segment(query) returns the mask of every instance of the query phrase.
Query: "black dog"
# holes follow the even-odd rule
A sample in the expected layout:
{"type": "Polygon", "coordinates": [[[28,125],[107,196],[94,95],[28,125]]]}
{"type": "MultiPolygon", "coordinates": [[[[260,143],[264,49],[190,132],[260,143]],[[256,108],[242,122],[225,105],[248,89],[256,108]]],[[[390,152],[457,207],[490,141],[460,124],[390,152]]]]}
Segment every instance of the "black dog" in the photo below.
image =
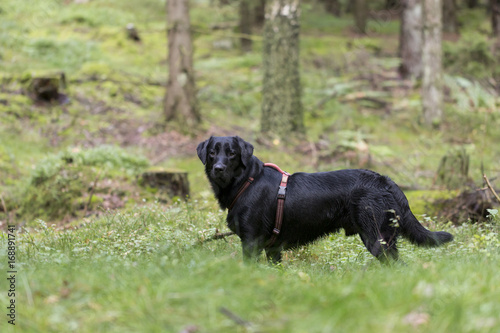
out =
{"type": "Polygon", "coordinates": [[[402,235],[417,245],[434,247],[453,240],[453,236],[446,232],[431,232],[421,225],[410,210],[406,197],[397,185],[389,178],[368,170],[345,170],[317,173],[295,173],[289,177],[284,204],[282,228],[277,236],[273,236],[277,206],[277,193],[283,173],[273,168],[264,166],[263,162],[253,155],[254,146],[238,137],[212,137],[198,145],[197,150],[198,156],[205,166],[205,171],[218,201],[222,209],[230,208],[227,217],[228,227],[239,236],[242,242],[244,259],[255,258],[265,249],[268,259],[278,263],[281,259],[281,251],[311,242],[324,235],[344,229],[347,236],[359,234],[368,251],[383,262],[386,258],[398,259],[398,253],[396,244],[398,235],[402,235]]]}

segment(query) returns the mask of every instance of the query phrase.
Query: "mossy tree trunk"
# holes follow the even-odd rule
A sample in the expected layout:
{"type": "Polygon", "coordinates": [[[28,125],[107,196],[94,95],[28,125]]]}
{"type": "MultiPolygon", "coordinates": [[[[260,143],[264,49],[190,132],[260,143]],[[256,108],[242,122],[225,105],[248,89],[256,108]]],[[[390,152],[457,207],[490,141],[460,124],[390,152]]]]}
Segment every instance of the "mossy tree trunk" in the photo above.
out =
{"type": "Polygon", "coordinates": [[[438,127],[442,119],[443,109],[443,85],[442,62],[442,35],[441,12],[442,6],[440,0],[423,0],[423,11],[424,15],[423,26],[424,44],[423,42],[422,59],[423,72],[422,83],[422,101],[424,122],[428,125],[438,127]]]}
{"type": "Polygon", "coordinates": [[[189,5],[189,0],[167,0],[168,47],[168,58],[169,74],[165,98],[165,114],[167,123],[173,122],[184,132],[189,132],[196,128],[201,121],[196,95],[196,89],[193,65],[193,51],[190,30],[189,5]]]}
{"type": "Polygon", "coordinates": [[[358,32],[362,34],[366,34],[367,21],[368,15],[368,6],[367,1],[363,0],[354,0],[354,10],[355,24],[357,31],[358,32]]]}
{"type": "Polygon", "coordinates": [[[292,134],[304,133],[303,114],[303,108],[301,100],[301,86],[299,68],[299,0],[273,0],[267,2],[266,19],[264,30],[263,59],[263,70],[262,113],[261,126],[262,132],[271,137],[285,139],[292,134]]]}
{"type": "Polygon", "coordinates": [[[400,41],[400,50],[401,60],[400,73],[403,78],[417,78],[421,76],[422,70],[422,41],[423,37],[422,24],[422,0],[402,0],[400,41]]]}
{"type": "Polygon", "coordinates": [[[251,0],[240,0],[239,9],[239,28],[241,35],[240,40],[242,52],[250,52],[252,49],[252,40],[253,39],[249,38],[252,32],[253,18],[251,11],[251,0]]]}

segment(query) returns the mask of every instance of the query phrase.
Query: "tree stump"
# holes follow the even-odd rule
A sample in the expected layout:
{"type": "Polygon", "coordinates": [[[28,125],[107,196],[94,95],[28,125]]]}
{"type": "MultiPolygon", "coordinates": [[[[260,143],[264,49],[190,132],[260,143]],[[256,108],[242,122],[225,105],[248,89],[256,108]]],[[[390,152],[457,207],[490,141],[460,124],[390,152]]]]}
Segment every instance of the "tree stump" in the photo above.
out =
{"type": "Polygon", "coordinates": [[[189,185],[188,176],[187,172],[182,172],[159,170],[161,171],[152,171],[144,172],[141,177],[142,185],[151,187],[152,188],[157,188],[161,192],[166,195],[170,198],[177,197],[186,200],[189,195],[189,185]]]}
{"type": "Polygon", "coordinates": [[[53,75],[46,75],[38,77],[30,77],[26,79],[25,85],[26,89],[26,93],[30,98],[36,102],[41,102],[50,103],[55,101],[61,104],[65,104],[68,100],[67,96],[60,91],[66,88],[66,81],[65,75],[63,72],[53,75]]]}

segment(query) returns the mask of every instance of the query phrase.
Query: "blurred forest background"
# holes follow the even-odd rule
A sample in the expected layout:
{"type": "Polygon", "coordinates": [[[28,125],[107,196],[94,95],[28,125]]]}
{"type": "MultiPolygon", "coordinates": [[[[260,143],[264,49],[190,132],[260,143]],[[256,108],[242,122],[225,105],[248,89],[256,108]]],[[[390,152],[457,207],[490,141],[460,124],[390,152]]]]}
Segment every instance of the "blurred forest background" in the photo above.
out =
{"type": "MultiPolygon", "coordinates": [[[[483,189],[483,173],[494,181],[500,171],[499,131],[500,54],[499,1],[422,1],[273,1],[269,0],[153,1],[68,1],[48,0],[44,1],[3,1],[0,7],[1,28],[0,49],[0,220],[26,223],[37,218],[66,222],[103,211],[134,205],[144,199],[168,202],[187,193],[185,172],[189,172],[192,197],[212,198],[194,152],[196,144],[210,135],[238,135],[257,145],[256,153],[262,159],[278,163],[290,171],[321,171],[339,168],[369,168],[391,176],[407,190],[417,190],[416,198],[443,196],[442,190],[483,189]],[[140,175],[144,172],[165,172],[171,168],[183,191],[166,192],[140,175]]],[[[495,202],[488,197],[486,205],[481,201],[480,215],[495,202]]],[[[425,213],[423,205],[416,199],[418,213],[425,213]]]]}
{"type": "MultiPolygon", "coordinates": [[[[1,0],[0,7],[0,252],[13,251],[7,240],[15,237],[16,296],[7,296],[7,279],[0,280],[0,305],[16,300],[16,327],[1,319],[1,332],[317,332],[499,332],[500,216],[495,191],[500,193],[500,0],[1,0]],[[366,250],[359,238],[333,234],[295,251],[286,251],[282,265],[242,265],[240,240],[234,236],[212,242],[214,235],[227,230],[224,213],[217,205],[196,152],[197,144],[212,135],[237,135],[254,144],[256,154],[262,161],[275,163],[288,172],[313,172],[349,168],[368,168],[391,177],[403,188],[417,217],[428,229],[452,232],[456,240],[440,248],[422,249],[401,240],[401,262],[382,267],[366,250]]],[[[2,255],[0,270],[7,273],[7,256],[2,255]]]]}

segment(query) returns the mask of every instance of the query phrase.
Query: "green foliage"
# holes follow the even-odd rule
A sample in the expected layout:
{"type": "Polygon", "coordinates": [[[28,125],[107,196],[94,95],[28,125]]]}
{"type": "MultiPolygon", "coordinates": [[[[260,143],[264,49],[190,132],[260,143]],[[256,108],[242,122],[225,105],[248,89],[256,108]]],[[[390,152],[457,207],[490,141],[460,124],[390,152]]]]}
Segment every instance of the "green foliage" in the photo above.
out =
{"type": "Polygon", "coordinates": [[[13,163],[14,161],[14,157],[6,151],[4,147],[0,145],[0,184],[1,184],[8,180],[6,175],[14,173],[15,164],[13,163]]]}
{"type": "Polygon", "coordinates": [[[129,175],[133,175],[142,169],[148,166],[149,162],[142,156],[133,155],[121,148],[113,146],[107,146],[105,145],[90,149],[80,149],[78,148],[68,149],[58,154],[49,156],[44,160],[39,163],[33,171],[30,180],[31,185],[38,185],[57,175],[65,165],[70,165],[77,168],[84,167],[97,167],[109,170],[124,172],[129,175]]]}
{"type": "MultiPolygon", "coordinates": [[[[73,216],[86,205],[89,189],[95,181],[104,178],[121,177],[125,180],[130,178],[150,164],[144,157],[132,154],[120,148],[112,146],[100,146],[96,148],[83,150],[78,148],[68,149],[58,154],[50,155],[36,165],[32,172],[21,200],[19,214],[25,218],[47,218],[51,220],[56,220],[73,216]]],[[[96,204],[95,200],[89,204],[96,204]]]]}
{"type": "Polygon", "coordinates": [[[98,53],[98,49],[95,42],[91,41],[82,41],[73,39],[63,40],[55,40],[51,38],[39,38],[30,40],[24,48],[24,52],[31,58],[46,62],[50,65],[56,68],[78,68],[81,64],[96,58],[98,53]]]}
{"type": "Polygon", "coordinates": [[[31,105],[32,103],[30,99],[26,96],[18,94],[6,94],[0,92],[0,100],[3,100],[4,102],[0,104],[0,116],[5,120],[9,120],[13,122],[20,118],[31,117],[32,115],[31,105]]]}
{"type": "Polygon", "coordinates": [[[443,51],[444,55],[443,62],[445,68],[459,75],[476,78],[485,78],[500,74],[500,64],[493,54],[493,43],[486,35],[476,32],[465,33],[458,42],[443,42],[443,51]]]}
{"type": "Polygon", "coordinates": [[[445,85],[450,89],[450,94],[456,101],[454,105],[454,110],[461,112],[470,112],[470,110],[488,112],[494,112],[497,108],[497,98],[496,93],[489,90],[484,87],[478,82],[459,76],[450,76],[446,75],[444,78],[445,85]]]}

